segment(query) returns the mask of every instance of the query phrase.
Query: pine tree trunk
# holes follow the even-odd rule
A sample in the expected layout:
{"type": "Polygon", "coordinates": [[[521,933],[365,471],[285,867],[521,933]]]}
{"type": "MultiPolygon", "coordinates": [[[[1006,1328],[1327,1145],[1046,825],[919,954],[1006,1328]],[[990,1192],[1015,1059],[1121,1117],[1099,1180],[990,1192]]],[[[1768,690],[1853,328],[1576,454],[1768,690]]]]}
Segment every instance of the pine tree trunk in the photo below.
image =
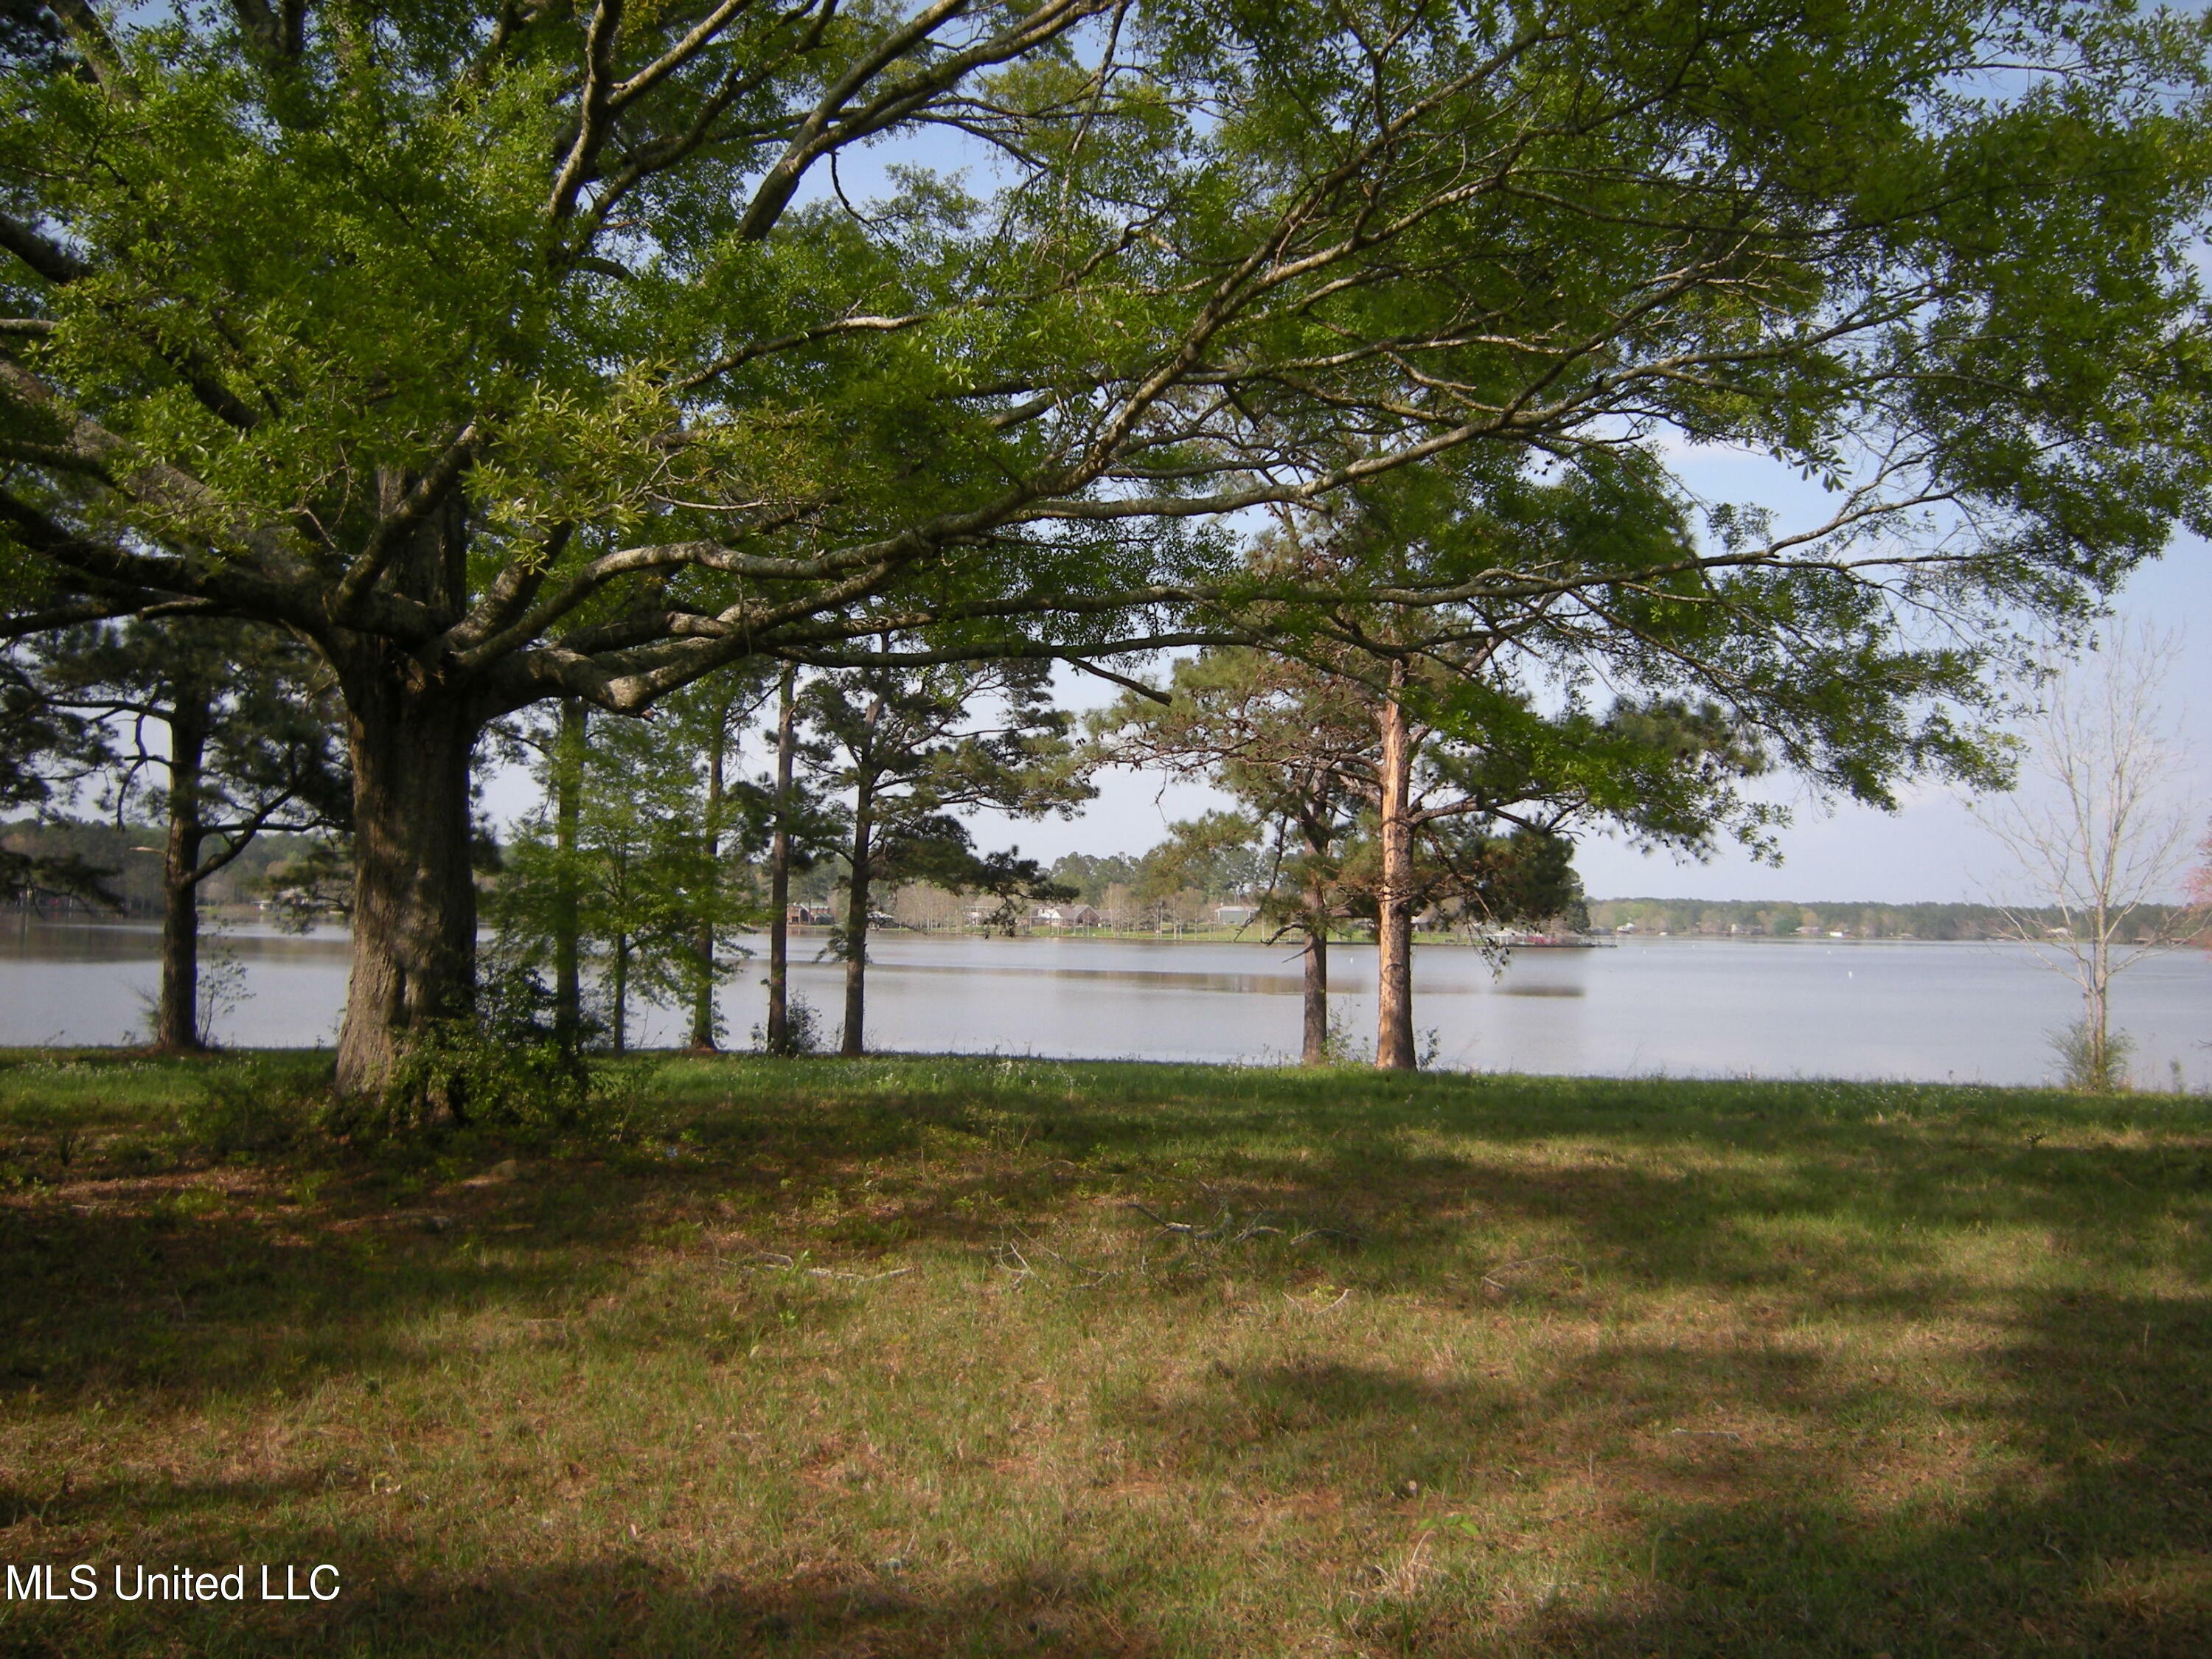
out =
{"type": "Polygon", "coordinates": [[[1377,921],[1378,1025],[1376,1064],[1382,1070],[1412,1070],[1417,1066],[1413,1025],[1412,975],[1412,929],[1414,895],[1411,793],[1413,742],[1404,708],[1395,694],[1403,684],[1403,666],[1394,664],[1391,677],[1392,694],[1383,704],[1379,718],[1381,744],[1380,830],[1382,865],[1377,921]]]}
{"type": "Polygon", "coordinates": [[[470,762],[481,720],[457,698],[414,694],[384,664],[343,665],[355,793],[355,896],[350,980],[337,1061],[337,1085],[346,1094],[380,1093],[388,1086],[412,1029],[468,1012],[473,1001],[477,921],[470,844],[470,762]]]}
{"type": "Polygon", "coordinates": [[[787,665],[780,682],[774,825],[769,854],[769,905],[771,910],[765,1047],[769,1054],[786,1055],[793,1051],[788,1022],[787,981],[790,855],[789,818],[795,751],[794,701],[795,671],[787,665]]]}
{"type": "Polygon", "coordinates": [[[209,1035],[200,1029],[198,1016],[198,872],[204,835],[201,780],[210,720],[210,697],[204,688],[179,681],[169,720],[168,821],[164,860],[161,978],[155,1046],[163,1053],[183,1054],[204,1051],[209,1035]]]}
{"type": "Polygon", "coordinates": [[[564,1049],[572,1049],[581,1037],[582,1013],[580,963],[580,902],[577,867],[582,775],[586,749],[588,710],[580,699],[571,697],[562,701],[556,742],[554,775],[556,858],[552,922],[554,970],[554,1023],[556,1039],[564,1049]]]}
{"type": "Polygon", "coordinates": [[[1306,894],[1306,945],[1304,967],[1304,1018],[1302,1064],[1320,1066],[1330,1063],[1329,1036],[1327,893],[1318,878],[1309,885],[1306,894]]]}
{"type": "Polygon", "coordinates": [[[726,719],[718,715],[709,749],[708,785],[703,833],[699,918],[695,939],[696,980],[694,991],[690,1047],[695,1053],[717,1053],[714,1000],[716,983],[715,945],[720,902],[720,831],[725,787],[726,719]]]}
{"type": "Polygon", "coordinates": [[[1323,1066],[1330,1063],[1328,991],[1328,943],[1324,924],[1316,923],[1309,927],[1304,968],[1304,1018],[1302,1063],[1307,1066],[1323,1066]]]}
{"type": "Polygon", "coordinates": [[[865,1054],[864,1027],[867,934],[871,881],[872,793],[865,779],[856,794],[845,935],[845,988],[844,1018],[840,1051],[844,1057],[858,1057],[865,1054]]]}

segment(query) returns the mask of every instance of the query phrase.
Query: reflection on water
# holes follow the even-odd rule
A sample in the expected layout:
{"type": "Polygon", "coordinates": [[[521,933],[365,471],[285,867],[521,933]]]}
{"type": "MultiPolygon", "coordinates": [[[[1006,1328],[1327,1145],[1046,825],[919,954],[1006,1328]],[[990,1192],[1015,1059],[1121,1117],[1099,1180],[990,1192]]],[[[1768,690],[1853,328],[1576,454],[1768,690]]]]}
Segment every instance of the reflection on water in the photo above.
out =
{"type": "MultiPolygon", "coordinates": [[[[70,963],[147,960],[158,947],[158,930],[149,924],[56,922],[21,915],[0,923],[0,960],[70,963]]],[[[210,929],[202,934],[203,956],[232,955],[242,959],[345,962],[349,941],[343,928],[320,927],[304,933],[287,933],[258,925],[233,929],[210,929]]]]}
{"type": "MultiPolygon", "coordinates": [[[[1177,989],[1274,995],[1304,994],[1303,975],[1178,971],[1162,968],[1103,968],[1007,963],[1002,965],[875,960],[878,951],[872,946],[868,979],[871,987],[883,973],[931,974],[952,972],[1026,980],[1040,978],[1107,981],[1158,989],[1177,989]]],[[[1359,988],[1358,981],[1340,981],[1338,989],[1359,988]]],[[[1080,945],[1106,943],[1091,939],[1055,942],[1080,945]]]]}
{"type": "MultiPolygon", "coordinates": [[[[2077,1016],[2073,988],[2020,951],[1972,944],[1644,940],[1608,951],[1522,952],[1498,974],[1474,951],[1434,947],[1416,954],[1416,1024],[1448,1067],[1555,1073],[1791,1075],[2040,1082],[2056,1069],[2047,1036],[2077,1016]]],[[[1176,1060],[1280,1061],[1296,1055],[1301,965],[1294,948],[1270,945],[925,937],[889,933],[872,944],[868,1033],[872,1048],[1176,1060]]],[[[22,920],[0,923],[0,1044],[121,1042],[141,1036],[158,977],[151,926],[62,926],[22,920]]],[[[346,939],[336,929],[302,937],[246,927],[211,942],[212,953],[234,959],[243,996],[216,1022],[218,1036],[238,1046],[308,1046],[333,1041],[345,991],[346,939]]],[[[2115,982],[2115,1020],[2136,1039],[2136,1076],[2145,1085],[2212,1087],[2212,961],[2192,951],[2143,961],[2115,982]]],[[[1331,951],[1334,1017],[1354,1034],[1372,1031],[1372,949],[1340,944],[1331,951]]],[[[805,936],[794,940],[793,985],[835,1034],[843,969],[805,936]]],[[[738,963],[719,1000],[726,1041],[742,1048],[763,1016],[758,961],[738,963]]],[[[643,1043],[676,1043],[684,1026],[674,1011],[648,1011],[636,1024],[643,1043]]]]}
{"type": "MultiPolygon", "coordinates": [[[[149,1036],[158,984],[158,927],[149,924],[59,924],[19,916],[0,922],[0,1044],[117,1043],[141,1041],[149,1036]]],[[[345,994],[349,941],[344,929],[324,927],[300,935],[258,925],[209,930],[201,942],[204,979],[218,1003],[215,1030],[218,1041],[240,1046],[309,1047],[334,1042],[345,994]],[[233,981],[234,1001],[223,993],[225,981],[233,981]]]]}

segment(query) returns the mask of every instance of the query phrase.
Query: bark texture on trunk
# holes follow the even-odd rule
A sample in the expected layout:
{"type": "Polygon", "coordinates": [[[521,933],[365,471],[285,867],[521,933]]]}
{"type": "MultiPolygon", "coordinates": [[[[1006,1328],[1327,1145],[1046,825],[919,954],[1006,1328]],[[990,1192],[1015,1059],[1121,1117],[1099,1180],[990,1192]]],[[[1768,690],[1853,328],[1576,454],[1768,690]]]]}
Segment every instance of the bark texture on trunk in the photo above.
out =
{"type": "Polygon", "coordinates": [[[1330,1063],[1328,994],[1328,943],[1325,933],[1318,926],[1308,933],[1304,967],[1304,1018],[1302,1063],[1307,1066],[1323,1066],[1330,1063]]]}
{"type": "MultiPolygon", "coordinates": [[[[1383,702],[1378,721],[1381,742],[1380,833],[1382,863],[1377,922],[1378,1024],[1376,1064],[1382,1070],[1409,1070],[1416,1068],[1412,986],[1412,928],[1414,896],[1411,788],[1413,743],[1403,705],[1395,694],[1383,702]]],[[[1393,665],[1393,694],[1403,684],[1403,668],[1393,665]]]]}
{"type": "Polygon", "coordinates": [[[793,1052],[788,1021],[787,979],[790,844],[788,823],[795,753],[794,723],[794,671],[787,665],[782,672],[779,690],[774,828],[769,851],[769,953],[768,975],[768,1006],[763,1038],[768,1054],[781,1055],[793,1052]]]}
{"type": "Polygon", "coordinates": [[[381,1093],[390,1083],[410,1030],[468,1012],[473,1000],[477,916],[470,843],[470,763],[480,722],[459,698],[411,692],[398,672],[362,672],[346,673],[349,737],[354,770],[356,875],[351,974],[337,1061],[337,1085],[346,1093],[381,1093]]]}
{"type": "MultiPolygon", "coordinates": [[[[319,641],[343,691],[354,778],[355,905],[348,1001],[337,1055],[336,1085],[346,1094],[381,1094],[391,1085],[412,1030],[471,1012],[475,988],[477,912],[471,857],[470,793],[471,752],[486,716],[460,687],[442,682],[407,650],[387,641],[338,629],[319,641]]],[[[444,618],[461,616],[467,602],[467,539],[465,508],[458,494],[413,523],[387,568],[391,589],[444,618]]],[[[379,511],[396,514],[415,480],[388,469],[378,475],[379,511]]],[[[444,1107],[459,1115],[463,1103],[448,1099],[444,1107]]]]}
{"type": "Polygon", "coordinates": [[[583,1027],[580,963],[580,901],[576,862],[579,842],[582,776],[586,745],[588,710],[580,699],[571,697],[562,701],[556,736],[554,774],[556,861],[552,925],[554,969],[554,1021],[556,1037],[564,1049],[574,1049],[583,1027]]]}
{"type": "Polygon", "coordinates": [[[205,836],[202,795],[203,771],[210,721],[210,699],[205,689],[179,683],[169,719],[168,822],[164,855],[161,992],[156,1019],[155,1047],[164,1053],[198,1053],[206,1047],[207,1034],[200,1029],[198,1000],[199,976],[197,899],[201,849],[205,836]]]}
{"type": "Polygon", "coordinates": [[[845,936],[846,959],[845,965],[844,1016],[840,1049],[841,1055],[857,1058],[865,1053],[864,1026],[866,957],[866,947],[869,911],[872,794],[865,779],[856,796],[845,936]]]}
{"type": "Polygon", "coordinates": [[[717,1052],[714,999],[716,983],[715,943],[720,898],[720,822],[725,789],[726,721],[718,717],[708,751],[708,787],[702,838],[701,912],[695,939],[696,981],[694,988],[690,1048],[696,1053],[717,1052]]]}

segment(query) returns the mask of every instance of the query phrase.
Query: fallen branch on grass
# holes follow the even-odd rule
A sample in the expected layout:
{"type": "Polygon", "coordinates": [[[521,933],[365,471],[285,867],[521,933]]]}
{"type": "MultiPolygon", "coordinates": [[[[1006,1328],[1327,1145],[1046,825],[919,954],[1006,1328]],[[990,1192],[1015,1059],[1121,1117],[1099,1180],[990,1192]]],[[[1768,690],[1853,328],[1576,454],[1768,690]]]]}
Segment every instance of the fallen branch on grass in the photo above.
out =
{"type": "Polygon", "coordinates": [[[1221,1206],[1213,1225],[1207,1227],[1165,1218],[1134,1200],[1126,1201],[1126,1206],[1138,1212],[1166,1232],[1180,1235],[1198,1243],[1234,1244],[1261,1236],[1285,1236],[1285,1230],[1265,1222],[1265,1212],[1256,1215],[1232,1235],[1229,1231],[1234,1219],[1233,1212],[1227,1206],[1221,1206]]]}
{"type": "Polygon", "coordinates": [[[1569,1267],[1586,1278],[1586,1270],[1580,1262],[1558,1255],[1547,1255],[1510,1261],[1498,1265],[1481,1276],[1481,1283],[1501,1293],[1508,1291],[1510,1287],[1494,1276],[1548,1264],[1558,1264],[1569,1267]]]}
{"type": "MultiPolygon", "coordinates": [[[[1072,1273],[1087,1276],[1075,1287],[1090,1290],[1120,1274],[1116,1270],[1071,1260],[1024,1232],[1019,1235],[1030,1251],[1072,1273]]],[[[1017,1287],[1038,1276],[1039,1269],[1032,1264],[1019,1245],[1008,1239],[993,1245],[990,1251],[994,1265],[1009,1274],[1017,1287]]]]}
{"type": "Polygon", "coordinates": [[[844,1282],[871,1283],[905,1275],[915,1271],[911,1265],[874,1273],[859,1273],[826,1268],[803,1266],[803,1258],[796,1259],[779,1252],[757,1251],[750,1262],[742,1265],[740,1270],[744,1272],[769,1271],[800,1272],[811,1276],[844,1282]]]}

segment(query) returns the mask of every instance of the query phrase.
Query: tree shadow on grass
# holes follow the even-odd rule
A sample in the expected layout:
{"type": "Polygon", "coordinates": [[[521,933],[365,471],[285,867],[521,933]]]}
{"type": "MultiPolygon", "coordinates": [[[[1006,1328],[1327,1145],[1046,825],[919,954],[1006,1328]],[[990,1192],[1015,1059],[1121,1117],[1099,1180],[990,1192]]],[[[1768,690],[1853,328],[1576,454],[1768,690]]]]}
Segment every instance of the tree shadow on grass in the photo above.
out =
{"type": "Polygon", "coordinates": [[[176,1200],[200,1189],[131,1183],[91,1204],[55,1200],[0,1209],[0,1326],[13,1334],[0,1358],[0,1400],[16,1411],[68,1413],[91,1398],[181,1411],[221,1397],[303,1392],[331,1377],[386,1382],[436,1361],[422,1332],[428,1322],[483,1317],[519,1327],[532,1343],[589,1351],[679,1344],[709,1352],[838,1320],[843,1305],[834,1295],[771,1295],[733,1316],[726,1297],[708,1306],[612,1305],[611,1293],[635,1289],[652,1231],[664,1218],[672,1183],[610,1176],[574,1186],[557,1170],[544,1184],[452,1190],[400,1210],[359,1203],[317,1217],[262,1208],[180,1212],[176,1200]]]}
{"type": "Polygon", "coordinates": [[[1601,1340],[1534,1383],[1433,1377],[1340,1358],[1214,1370],[1176,1399],[1122,1401],[1116,1420],[1182,1473],[1261,1494],[1404,1492],[1391,1532],[1416,1544],[1391,1589],[1354,1592],[1347,1629],[1374,1651],[1410,1655],[1802,1656],[2126,1655],[2191,1659],[2212,1651],[2212,1425],[2201,1403],[2212,1363],[2212,1316],[2202,1299],[2075,1294],[2027,1299],[1989,1355],[1978,1389],[1946,1409],[1997,1457],[1978,1469],[1901,1401],[1814,1351],[1601,1340]]]}
{"type": "MultiPolygon", "coordinates": [[[[1171,1096],[1186,1079],[1178,1067],[1111,1069],[1103,1103],[1090,1102],[1083,1067],[1045,1067],[1076,1081],[1042,1102],[1036,1077],[995,1094],[875,1092],[817,1103],[741,1098],[695,1117],[695,1156],[651,1170],[553,1164],[520,1185],[446,1188],[398,1210],[362,1196],[296,1225],[283,1212],[182,1213],[180,1198],[124,1184],[89,1205],[57,1200],[0,1206],[0,1278],[14,1337],[0,1360],[0,1396],[56,1403],[103,1391],[180,1404],[228,1390],[306,1387],[322,1376],[393,1374],[421,1362],[410,1330],[429,1317],[483,1312],[562,1322],[568,1340],[592,1340],[578,1306],[635,1278],[658,1227],[735,1199],[752,1227],[793,1253],[810,1242],[872,1253],[898,1245],[977,1247],[1026,1218],[1049,1226],[1077,1182],[1145,1192],[1187,1187],[1191,1216],[1291,1217],[1284,1234],[1246,1242],[1232,1262],[1291,1283],[1322,1259],[1338,1279],[1482,1299],[1538,1292],[1571,1306],[1580,1292],[1510,1277],[1466,1246],[1471,1222],[1534,1224],[1571,1235],[1581,1272],[1625,1286],[1716,1290],[1782,1320],[1833,1310],[1906,1322],[1964,1288],[1940,1257],[1939,1237],[1990,1224],[2033,1229],[2087,1262],[2115,1266],[2153,1255],[2198,1278],[2212,1269],[2212,1239],[2147,1223],[2212,1209],[2212,1176],[2188,1144],[2043,1146],[1996,1121],[2044,1110],[2106,1123],[2123,1109],[1905,1089],[1903,1127],[1843,1110],[1818,1086],[1650,1085],[1611,1093],[1535,1082],[1265,1074],[1230,1085],[1228,1103],[1163,1108],[1143,1094],[1148,1076],[1171,1096]],[[822,1226],[809,1206],[858,1169],[884,1158],[914,1160],[884,1209],[822,1226]],[[1589,1153],[1516,1163],[1498,1150],[1516,1144],[1589,1153]],[[1303,1227],[1322,1242],[1297,1252],[1280,1243],[1303,1227]],[[1479,1141],[1439,1143],[1437,1122],[1479,1141]]],[[[735,1063],[692,1070],[758,1086],[782,1076],[866,1081],[864,1070],[735,1063]]],[[[631,1343],[703,1340],[695,1322],[637,1312],[623,1338],[631,1343]]],[[[784,1323],[835,1318],[832,1300],[776,1310],[784,1323]]],[[[1118,1224],[1145,1232],[1153,1219],[1121,1209],[1118,1224]]]]}

